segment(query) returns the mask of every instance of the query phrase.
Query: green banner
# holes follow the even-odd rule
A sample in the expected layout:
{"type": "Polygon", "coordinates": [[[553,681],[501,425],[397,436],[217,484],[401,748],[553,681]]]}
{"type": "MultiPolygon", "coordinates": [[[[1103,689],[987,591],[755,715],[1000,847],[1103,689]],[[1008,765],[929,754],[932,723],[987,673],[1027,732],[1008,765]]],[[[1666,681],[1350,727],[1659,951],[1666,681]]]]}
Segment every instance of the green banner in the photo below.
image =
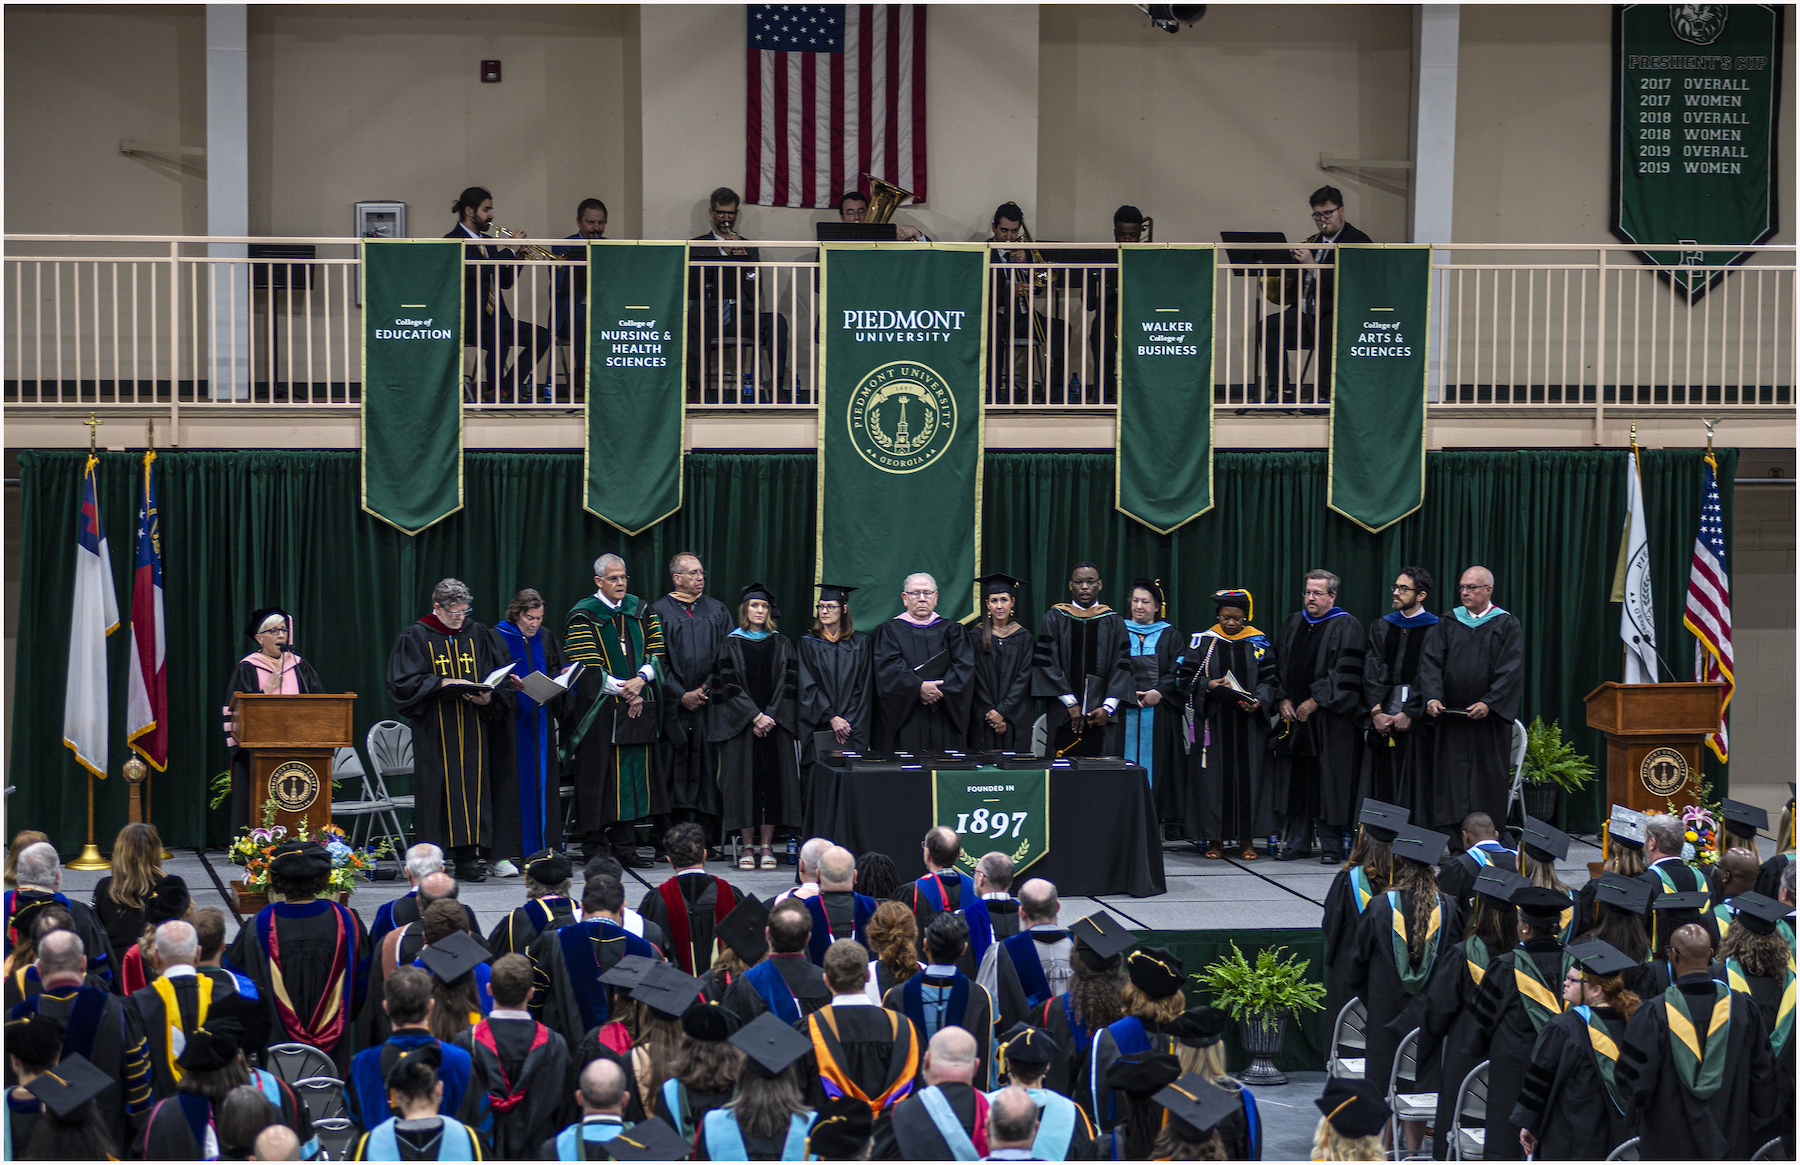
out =
{"type": "Polygon", "coordinates": [[[463,248],[457,241],[370,240],[362,244],[363,361],[361,397],[362,509],[409,534],[416,534],[463,508],[462,360],[463,248]]]}
{"type": "Polygon", "coordinates": [[[928,572],[939,582],[939,614],[955,620],[975,614],[973,578],[981,572],[980,530],[983,451],[983,354],[986,341],[988,248],[980,244],[909,243],[822,245],[821,391],[819,409],[816,580],[862,588],[855,607],[857,621],[870,627],[898,613],[903,579],[913,572],[928,572]]]}
{"type": "Polygon", "coordinates": [[[980,857],[991,851],[1007,853],[1014,862],[1016,886],[1022,870],[1049,853],[1048,798],[1048,770],[1004,770],[986,767],[975,770],[933,771],[933,823],[955,829],[963,843],[957,866],[971,876],[980,857]]]}
{"type": "Polygon", "coordinates": [[[1330,405],[1328,506],[1370,531],[1380,531],[1419,509],[1424,500],[1427,345],[1430,323],[1431,250],[1427,244],[1354,244],[1335,247],[1334,353],[1330,405]]]}
{"type": "Polygon", "coordinates": [[[588,244],[586,442],[584,508],[633,536],[681,508],[685,435],[686,243],[605,241],[588,244]]]}
{"type": "MultiPolygon", "coordinates": [[[[1662,266],[1717,267],[1741,263],[1748,255],[1731,247],[1764,243],[1776,230],[1775,132],[1782,39],[1780,8],[1759,4],[1712,5],[1622,5],[1614,9],[1614,235],[1633,244],[1663,244],[1665,249],[1640,252],[1642,261],[1662,266]]],[[[1670,277],[1681,291],[1698,296],[1725,272],[1674,271],[1670,277]]]]}
{"type": "Polygon", "coordinates": [[[1120,511],[1160,533],[1168,533],[1212,509],[1212,435],[1216,250],[1212,245],[1123,246],[1120,251],[1119,340],[1120,388],[1115,440],[1115,505],[1120,511]]]}

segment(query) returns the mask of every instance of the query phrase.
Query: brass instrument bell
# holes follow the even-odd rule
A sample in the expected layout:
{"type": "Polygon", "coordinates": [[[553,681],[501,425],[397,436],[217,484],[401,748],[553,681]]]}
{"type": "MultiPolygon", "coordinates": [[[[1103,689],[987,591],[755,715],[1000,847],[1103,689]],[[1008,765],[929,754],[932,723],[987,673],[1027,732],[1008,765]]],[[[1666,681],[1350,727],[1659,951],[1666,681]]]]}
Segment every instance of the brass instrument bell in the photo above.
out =
{"type": "Polygon", "coordinates": [[[866,223],[888,223],[901,202],[914,197],[911,192],[865,172],[862,176],[869,181],[871,194],[864,219],[866,223]]]}

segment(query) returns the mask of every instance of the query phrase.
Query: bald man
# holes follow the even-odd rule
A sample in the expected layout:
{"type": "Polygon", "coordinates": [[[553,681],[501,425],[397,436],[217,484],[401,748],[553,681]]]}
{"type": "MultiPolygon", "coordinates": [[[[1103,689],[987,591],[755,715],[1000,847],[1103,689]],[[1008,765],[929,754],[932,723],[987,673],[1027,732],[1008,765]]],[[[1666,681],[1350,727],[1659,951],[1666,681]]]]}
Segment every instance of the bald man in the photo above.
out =
{"type": "Polygon", "coordinates": [[[260,1161],[300,1161],[300,1143],[297,1135],[293,1129],[283,1124],[275,1124],[266,1127],[255,1139],[250,1159],[260,1161]]]}
{"type": "Polygon", "coordinates": [[[818,871],[818,894],[801,899],[812,917],[812,935],[808,945],[808,958],[817,965],[823,967],[825,952],[839,939],[851,939],[867,947],[866,927],[879,904],[871,897],[854,891],[857,873],[855,856],[847,849],[840,846],[831,846],[820,856],[818,871]]]}
{"type": "Polygon", "coordinates": [[[1464,572],[1459,583],[1460,605],[1428,630],[1420,659],[1417,683],[1435,727],[1431,772],[1437,774],[1414,816],[1414,823],[1455,834],[1453,827],[1473,812],[1486,812],[1496,823],[1506,819],[1513,721],[1518,714],[1523,671],[1523,642],[1519,619],[1492,602],[1496,580],[1489,569],[1475,565],[1464,572]]]}
{"type": "Polygon", "coordinates": [[[902,585],[903,612],[873,629],[872,646],[876,710],[874,738],[877,751],[940,751],[965,748],[973,688],[974,658],[970,640],[962,624],[938,615],[939,585],[930,574],[917,573],[907,576],[902,585]]]}
{"type": "Polygon", "coordinates": [[[921,1072],[926,1086],[894,1107],[891,1120],[877,1129],[871,1159],[930,1161],[967,1160],[987,1153],[988,1100],[971,1085],[977,1069],[978,1052],[974,1036],[960,1027],[945,1027],[930,1039],[921,1072]],[[941,1115],[946,1104],[951,1117],[941,1115]]]}
{"type": "Polygon", "coordinates": [[[579,1107],[582,1118],[541,1144],[538,1154],[539,1160],[609,1160],[610,1155],[603,1146],[629,1127],[623,1115],[630,1096],[623,1071],[615,1059],[599,1058],[589,1062],[581,1071],[574,1099],[579,1107]],[[577,1145],[577,1136],[583,1144],[577,1145]]]}
{"type": "Polygon", "coordinates": [[[1725,939],[1731,924],[1731,911],[1723,904],[1732,897],[1753,892],[1762,867],[1755,853],[1745,848],[1730,848],[1716,863],[1711,875],[1712,904],[1711,911],[1715,919],[1720,940],[1725,939]]]}
{"type": "Polygon", "coordinates": [[[1013,1086],[991,1095],[988,1126],[989,1160],[1034,1160],[1032,1149],[1038,1128],[1039,1112],[1035,1101],[1025,1089],[1013,1086]]]}

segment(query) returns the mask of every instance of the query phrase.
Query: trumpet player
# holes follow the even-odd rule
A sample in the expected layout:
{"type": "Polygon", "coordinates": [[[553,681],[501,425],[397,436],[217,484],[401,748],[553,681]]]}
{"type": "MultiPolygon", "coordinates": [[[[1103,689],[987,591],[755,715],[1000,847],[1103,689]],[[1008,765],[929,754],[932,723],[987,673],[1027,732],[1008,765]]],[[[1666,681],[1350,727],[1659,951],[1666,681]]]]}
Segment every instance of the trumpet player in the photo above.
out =
{"type": "MultiPolygon", "coordinates": [[[[482,402],[505,401],[532,400],[532,371],[552,346],[550,330],[534,324],[521,324],[513,318],[502,292],[513,288],[517,269],[510,265],[464,263],[464,343],[469,345],[471,335],[482,352],[477,374],[482,402]],[[517,361],[506,361],[516,346],[530,350],[522,378],[517,361]]],[[[489,234],[494,218],[493,199],[489,190],[475,185],[462,191],[452,207],[459,220],[445,238],[469,240],[465,248],[465,260],[517,259],[516,249],[494,246],[489,234]]]]}
{"type": "MultiPolygon", "coordinates": [[[[739,195],[727,186],[713,190],[708,199],[709,232],[694,237],[689,253],[689,345],[688,366],[690,401],[699,401],[706,379],[718,379],[720,399],[705,398],[708,403],[754,403],[759,399],[758,382],[767,366],[775,379],[773,387],[763,380],[760,393],[761,403],[792,403],[789,321],[776,310],[763,311],[763,280],[759,279],[760,249],[748,243],[736,230],[741,202],[739,195]],[[725,382],[742,367],[742,378],[735,395],[725,382]]],[[[767,293],[771,306],[779,299],[772,284],[767,293]]]]}
{"type": "MultiPolygon", "coordinates": [[[[1327,328],[1333,316],[1334,260],[1332,249],[1303,247],[1291,250],[1295,262],[1302,265],[1302,271],[1285,271],[1282,280],[1284,310],[1264,316],[1264,402],[1296,401],[1297,386],[1285,377],[1287,353],[1290,348],[1314,352],[1316,339],[1316,403],[1329,403],[1333,345],[1332,336],[1318,337],[1321,320],[1327,328]]],[[[1336,187],[1327,184],[1310,195],[1311,216],[1316,230],[1305,243],[1371,243],[1370,237],[1346,221],[1342,195],[1336,187]]]]}
{"type": "MultiPolygon", "coordinates": [[[[1024,404],[1028,393],[1030,404],[1065,403],[1063,321],[1059,318],[1046,319],[1034,306],[1039,273],[1029,268],[994,267],[992,274],[989,383],[989,404],[1024,404]],[[1022,347],[1028,355],[1022,378],[1011,356],[1022,347]]],[[[1022,211],[1016,203],[1006,202],[995,209],[989,240],[995,264],[1030,263],[1035,261],[1022,211]]]]}

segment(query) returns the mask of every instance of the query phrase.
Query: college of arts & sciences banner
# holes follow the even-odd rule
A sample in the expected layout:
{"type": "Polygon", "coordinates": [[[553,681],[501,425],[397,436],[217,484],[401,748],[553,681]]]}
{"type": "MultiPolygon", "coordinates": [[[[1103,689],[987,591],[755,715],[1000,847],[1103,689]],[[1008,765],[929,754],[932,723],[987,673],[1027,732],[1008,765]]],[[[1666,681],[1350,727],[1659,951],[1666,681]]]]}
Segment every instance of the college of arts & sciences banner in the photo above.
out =
{"type": "Polygon", "coordinates": [[[452,240],[368,240],[363,243],[361,269],[364,321],[361,413],[363,510],[413,536],[463,507],[462,451],[463,244],[452,240]]]}
{"type": "Polygon", "coordinates": [[[901,584],[909,573],[928,572],[938,581],[940,615],[953,620],[974,617],[974,578],[979,574],[983,427],[983,372],[986,341],[988,248],[981,244],[908,243],[900,244],[827,243],[821,246],[821,387],[819,408],[816,581],[862,588],[856,604],[857,621],[869,628],[899,613],[901,584]]]}
{"type": "Polygon", "coordinates": [[[1373,532],[1379,531],[1418,510],[1424,501],[1427,349],[1430,321],[1431,248],[1425,244],[1352,244],[1335,247],[1334,352],[1330,406],[1328,507],[1373,532]]]}
{"type": "MultiPolygon", "coordinates": [[[[1675,5],[1632,4],[1614,7],[1613,233],[1627,243],[1664,246],[1639,252],[1641,260],[1661,266],[1720,267],[1741,263],[1748,255],[1734,248],[1765,242],[1776,230],[1776,117],[1782,36],[1780,8],[1761,4],[1675,5]]],[[[1675,287],[1696,297],[1726,273],[1672,272],[1675,287]]]]}
{"type": "Polygon", "coordinates": [[[587,387],[585,404],[584,507],[629,535],[636,535],[681,508],[685,435],[686,243],[604,240],[588,244],[586,330],[587,387]]]}
{"type": "Polygon", "coordinates": [[[977,860],[987,852],[1000,851],[1013,859],[1016,885],[1025,868],[1048,854],[1050,846],[1048,819],[1048,770],[1002,770],[995,767],[971,770],[933,772],[933,824],[953,828],[962,840],[962,852],[957,864],[959,871],[973,876],[977,860]]]}
{"type": "Polygon", "coordinates": [[[1212,440],[1215,276],[1216,250],[1212,245],[1121,246],[1119,288],[1119,408],[1115,433],[1115,505],[1118,510],[1164,535],[1212,509],[1212,440]]]}

